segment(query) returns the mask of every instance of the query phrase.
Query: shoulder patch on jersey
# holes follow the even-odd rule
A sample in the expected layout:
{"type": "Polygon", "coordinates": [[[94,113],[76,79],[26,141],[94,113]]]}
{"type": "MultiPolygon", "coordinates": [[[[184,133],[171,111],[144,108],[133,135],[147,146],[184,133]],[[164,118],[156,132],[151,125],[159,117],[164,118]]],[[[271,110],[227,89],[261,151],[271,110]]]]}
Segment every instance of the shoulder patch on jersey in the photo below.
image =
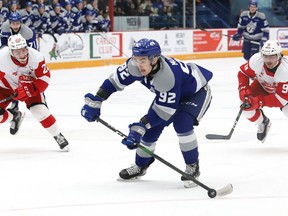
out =
{"type": "Polygon", "coordinates": [[[165,92],[169,91],[174,87],[175,83],[175,78],[173,73],[170,67],[164,59],[162,58],[160,71],[157,72],[152,81],[152,83],[155,89],[160,92],[165,92]]]}
{"type": "Polygon", "coordinates": [[[2,33],[5,32],[10,32],[10,27],[9,20],[7,20],[2,24],[1,29],[2,33]]]}
{"type": "Polygon", "coordinates": [[[23,24],[22,25],[22,26],[19,33],[27,40],[32,39],[33,37],[33,32],[30,28],[23,24]]]}
{"type": "Polygon", "coordinates": [[[240,17],[247,16],[249,15],[249,11],[247,10],[243,11],[240,15],[240,17]]]}
{"type": "Polygon", "coordinates": [[[249,63],[250,68],[255,71],[255,74],[259,74],[262,70],[263,64],[264,64],[263,60],[261,56],[261,53],[257,53],[255,54],[250,58],[249,63]]]}
{"type": "Polygon", "coordinates": [[[260,12],[259,13],[258,11],[257,16],[262,19],[266,19],[266,17],[264,13],[260,12]]]}

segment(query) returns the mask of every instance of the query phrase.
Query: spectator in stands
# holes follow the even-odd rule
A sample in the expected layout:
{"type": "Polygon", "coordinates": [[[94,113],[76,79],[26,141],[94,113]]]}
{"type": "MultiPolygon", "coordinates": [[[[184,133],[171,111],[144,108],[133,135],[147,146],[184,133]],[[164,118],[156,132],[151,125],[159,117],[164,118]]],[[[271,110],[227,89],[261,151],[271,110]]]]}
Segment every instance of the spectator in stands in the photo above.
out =
{"type": "Polygon", "coordinates": [[[17,1],[12,1],[10,2],[9,13],[18,11],[18,5],[17,1]]]}
{"type": "Polygon", "coordinates": [[[86,10],[85,15],[82,20],[83,30],[86,33],[93,32],[97,32],[97,25],[98,21],[93,17],[93,12],[89,10],[86,10]]]}
{"type": "Polygon", "coordinates": [[[45,5],[45,8],[45,10],[48,14],[49,12],[49,7],[47,5],[46,6],[45,4],[45,0],[38,0],[32,3],[32,11],[36,10],[36,12],[39,8],[39,4],[40,5],[45,5]]]}
{"type": "Polygon", "coordinates": [[[8,8],[3,6],[4,5],[4,1],[2,0],[0,0],[0,30],[1,32],[1,27],[3,23],[7,20],[9,13],[9,12],[8,8]]]}
{"type": "Polygon", "coordinates": [[[75,32],[81,32],[83,30],[83,26],[81,22],[82,16],[83,5],[83,1],[81,0],[75,0],[75,5],[76,6],[72,7],[72,14],[71,16],[73,20],[72,21],[72,31],[75,32]]]}
{"type": "Polygon", "coordinates": [[[26,1],[26,7],[22,9],[19,10],[19,14],[20,14],[22,18],[22,22],[30,28],[34,29],[33,28],[32,15],[32,2],[28,1],[27,3],[26,1]]]}
{"type": "Polygon", "coordinates": [[[45,11],[45,7],[47,7],[43,4],[39,4],[38,7],[38,9],[35,9],[33,12],[33,23],[35,31],[35,32],[38,36],[39,37],[43,37],[41,36],[45,33],[51,33],[52,29],[51,28],[50,16],[49,13],[45,11]]]}
{"type": "Polygon", "coordinates": [[[64,17],[65,22],[66,20],[67,26],[66,32],[68,33],[72,31],[73,16],[72,9],[72,3],[71,5],[70,1],[67,1],[63,4],[65,4],[64,9],[64,13],[63,11],[64,17]]]}
{"type": "Polygon", "coordinates": [[[90,3],[85,6],[83,10],[83,14],[86,14],[87,9],[88,10],[92,12],[93,19],[100,15],[100,12],[98,6],[98,0],[92,0],[90,3]]]}
{"type": "Polygon", "coordinates": [[[62,11],[61,13],[61,4],[57,3],[56,3],[53,10],[49,12],[51,24],[51,34],[58,33],[60,35],[66,32],[66,29],[68,29],[68,24],[65,20],[65,15],[62,11]]]}
{"type": "Polygon", "coordinates": [[[237,28],[237,33],[233,36],[233,40],[238,41],[243,37],[243,41],[242,52],[244,54],[244,58],[245,60],[249,60],[252,55],[259,52],[260,49],[264,43],[265,42],[269,39],[269,27],[265,14],[258,11],[257,12],[258,6],[258,2],[255,0],[250,0],[249,5],[249,10],[246,10],[241,13],[238,24],[237,28]]]}
{"type": "Polygon", "coordinates": [[[100,15],[96,18],[98,22],[97,23],[97,30],[101,32],[106,32],[110,31],[111,24],[109,15],[109,11],[107,10],[105,11],[103,11],[101,15],[100,15]]]}

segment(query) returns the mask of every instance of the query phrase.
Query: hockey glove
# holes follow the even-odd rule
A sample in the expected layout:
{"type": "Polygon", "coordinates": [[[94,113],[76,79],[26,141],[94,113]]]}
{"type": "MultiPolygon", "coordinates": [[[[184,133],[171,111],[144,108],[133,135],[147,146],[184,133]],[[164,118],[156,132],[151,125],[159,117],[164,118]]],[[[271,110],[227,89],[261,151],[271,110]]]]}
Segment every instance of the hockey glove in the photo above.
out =
{"type": "Polygon", "coordinates": [[[81,110],[81,115],[89,122],[93,122],[97,120],[97,119],[100,115],[100,111],[102,103],[102,102],[104,99],[98,96],[95,96],[90,93],[88,93],[83,97],[85,97],[84,102],[85,100],[85,104],[81,110]]]}
{"type": "Polygon", "coordinates": [[[137,143],[140,143],[142,137],[146,132],[146,128],[144,124],[140,122],[136,122],[138,123],[133,123],[129,125],[130,130],[129,133],[128,137],[123,139],[121,143],[127,146],[128,149],[132,150],[136,148],[137,148],[137,143]]]}
{"type": "Polygon", "coordinates": [[[248,97],[244,108],[247,111],[255,110],[257,109],[261,109],[264,105],[264,97],[262,96],[259,96],[255,97],[248,97]]]}
{"type": "Polygon", "coordinates": [[[232,38],[234,41],[239,41],[242,36],[239,34],[237,33],[233,35],[232,38]]]}
{"type": "Polygon", "coordinates": [[[15,97],[15,101],[16,100],[24,101],[31,97],[36,96],[38,91],[34,84],[33,85],[34,78],[29,76],[19,76],[19,86],[16,90],[17,97],[15,97]]]}
{"type": "Polygon", "coordinates": [[[242,86],[240,87],[239,88],[239,97],[241,101],[244,101],[245,98],[248,97],[252,96],[252,92],[250,87],[248,86],[242,86]]]}

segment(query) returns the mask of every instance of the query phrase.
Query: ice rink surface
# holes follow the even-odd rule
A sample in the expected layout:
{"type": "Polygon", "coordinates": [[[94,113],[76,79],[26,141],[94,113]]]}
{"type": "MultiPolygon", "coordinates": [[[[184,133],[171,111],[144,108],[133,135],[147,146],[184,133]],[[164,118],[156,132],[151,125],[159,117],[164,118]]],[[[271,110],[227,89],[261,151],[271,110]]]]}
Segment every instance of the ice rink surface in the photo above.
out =
{"type": "MultiPolygon", "coordinates": [[[[263,144],[256,139],[257,127],[242,116],[230,140],[207,140],[204,136],[208,133],[217,133],[225,135],[229,133],[239,110],[239,103],[237,87],[237,74],[239,66],[245,61],[241,58],[228,58],[224,59],[194,60],[198,64],[214,72],[214,77],[210,83],[213,95],[212,105],[195,131],[198,139],[200,155],[201,182],[212,188],[218,189],[230,183],[235,187],[233,193],[224,197],[212,199],[207,196],[207,191],[200,187],[185,189],[180,180],[180,174],[158,161],[149,168],[147,173],[141,180],[132,182],[117,182],[118,172],[134,163],[135,152],[129,150],[121,144],[121,137],[99,123],[89,123],[79,114],[84,102],[84,95],[89,92],[95,93],[102,82],[115,70],[116,66],[52,71],[52,81],[46,92],[47,101],[51,112],[55,116],[62,131],[70,143],[71,152],[61,152],[54,140],[31,115],[22,103],[21,110],[26,110],[26,116],[19,132],[16,136],[9,135],[9,124],[0,125],[0,216],[103,216],[108,215],[143,216],[152,215],[173,216],[180,215],[207,216],[241,216],[245,215],[278,216],[287,216],[288,208],[288,148],[287,135],[288,121],[279,109],[264,108],[265,113],[273,123],[266,141],[263,144]]],[[[153,98],[153,94],[138,83],[127,87],[124,91],[115,93],[102,106],[102,119],[127,135],[129,124],[140,119],[146,112],[153,98]]],[[[158,142],[155,153],[182,170],[185,166],[180,151],[176,134],[171,125],[163,133],[158,142]]]]}

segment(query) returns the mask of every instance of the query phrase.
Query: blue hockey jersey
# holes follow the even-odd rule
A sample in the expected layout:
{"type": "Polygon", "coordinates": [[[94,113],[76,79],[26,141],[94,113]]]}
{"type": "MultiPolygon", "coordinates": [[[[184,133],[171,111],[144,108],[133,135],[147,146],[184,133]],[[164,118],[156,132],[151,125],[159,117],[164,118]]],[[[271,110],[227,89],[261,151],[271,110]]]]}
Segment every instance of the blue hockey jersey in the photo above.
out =
{"type": "Polygon", "coordinates": [[[189,98],[206,85],[213,75],[210,71],[200,66],[193,63],[185,63],[175,59],[162,56],[160,58],[160,70],[151,77],[143,76],[134,62],[132,58],[129,58],[122,66],[118,67],[116,72],[112,74],[109,78],[104,81],[100,88],[111,94],[114,92],[123,90],[127,86],[136,81],[138,81],[156,95],[145,117],[149,122],[152,127],[169,120],[180,106],[181,102],[189,98]]]}
{"type": "Polygon", "coordinates": [[[238,27],[237,25],[238,30],[238,34],[242,35],[243,33],[244,38],[249,39],[247,40],[259,41],[262,39],[268,40],[269,36],[269,26],[264,13],[257,11],[256,12],[253,16],[250,16],[249,12],[250,11],[246,10],[241,13],[241,14],[239,18],[238,27]]]}

